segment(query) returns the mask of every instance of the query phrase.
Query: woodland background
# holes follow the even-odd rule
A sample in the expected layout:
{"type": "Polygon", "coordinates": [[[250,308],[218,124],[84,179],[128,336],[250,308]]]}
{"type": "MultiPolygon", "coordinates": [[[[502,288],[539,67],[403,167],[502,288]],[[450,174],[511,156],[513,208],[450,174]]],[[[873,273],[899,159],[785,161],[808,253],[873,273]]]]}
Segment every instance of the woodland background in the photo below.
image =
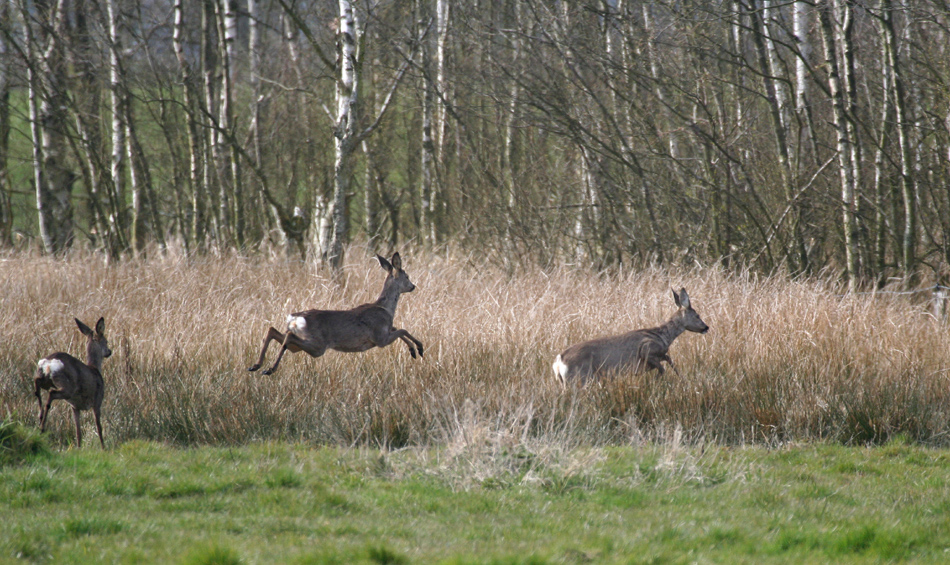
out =
{"type": "Polygon", "coordinates": [[[117,259],[180,244],[187,252],[278,249],[340,269],[348,243],[367,240],[371,249],[404,245],[484,250],[505,263],[576,263],[603,269],[625,264],[719,262],[760,272],[833,273],[852,285],[946,283],[950,253],[950,7],[942,0],[699,1],[413,0],[315,2],[298,0],[3,0],[0,4],[0,245],[59,254],[74,246],[90,247],[117,259]]]}

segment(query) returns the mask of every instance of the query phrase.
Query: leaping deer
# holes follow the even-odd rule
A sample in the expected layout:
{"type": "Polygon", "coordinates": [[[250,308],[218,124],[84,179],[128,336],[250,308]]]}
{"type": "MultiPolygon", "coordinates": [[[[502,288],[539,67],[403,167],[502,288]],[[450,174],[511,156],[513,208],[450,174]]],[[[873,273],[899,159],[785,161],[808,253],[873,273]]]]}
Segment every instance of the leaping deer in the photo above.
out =
{"type": "Polygon", "coordinates": [[[297,352],[303,351],[314,357],[320,357],[329,349],[345,352],[361,352],[376,347],[386,347],[398,338],[406,343],[412,358],[423,357],[423,344],[404,329],[396,329],[393,325],[394,316],[399,297],[402,293],[411,292],[416,288],[402,268],[401,259],[397,251],[389,261],[380,255],[375,256],[382,267],[388,272],[379,298],[374,302],[361,305],[349,310],[311,310],[293,313],[288,316],[286,335],[270,326],[264,338],[258,361],[247,370],[256,371],[262,366],[270,341],[275,340],[282,344],[274,365],[262,372],[267,376],[275,371],[285,351],[297,352]]]}
{"type": "Polygon", "coordinates": [[[564,385],[570,384],[575,379],[579,378],[582,385],[591,379],[612,371],[617,371],[633,367],[635,374],[655,369],[660,375],[664,372],[662,361],[666,362],[676,371],[668,352],[673,341],[686,330],[705,334],[709,329],[691,305],[686,289],[682,288],[679,294],[672,290],[675,303],[679,309],[665,324],[657,327],[632,331],[624,334],[592,340],[574,345],[556,357],[553,367],[556,378],[564,385]]]}
{"type": "Polygon", "coordinates": [[[100,412],[104,394],[104,383],[101,372],[102,361],[112,354],[104,333],[104,318],[99,318],[94,331],[78,319],[74,319],[80,331],[88,338],[86,364],[66,353],[58,352],[40,359],[34,381],[34,392],[40,408],[39,416],[41,432],[45,431],[52,400],[62,399],[72,406],[76,432],[76,447],[81,447],[80,411],[92,408],[101,445],[104,449],[103,433],[100,421],[100,412]],[[48,399],[44,408],[41,396],[41,390],[49,390],[48,399]]]}

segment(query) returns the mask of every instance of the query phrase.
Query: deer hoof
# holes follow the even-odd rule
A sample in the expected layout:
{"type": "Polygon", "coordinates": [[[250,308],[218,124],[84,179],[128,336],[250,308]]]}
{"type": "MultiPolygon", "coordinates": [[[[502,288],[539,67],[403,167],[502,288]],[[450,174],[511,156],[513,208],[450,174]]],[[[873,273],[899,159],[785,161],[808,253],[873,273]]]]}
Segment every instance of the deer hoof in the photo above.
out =
{"type": "Polygon", "coordinates": [[[256,364],[246,369],[250,372],[253,372],[258,370],[259,369],[261,365],[260,364],[256,364]]]}
{"type": "Polygon", "coordinates": [[[271,369],[267,369],[262,372],[263,375],[269,375],[273,374],[274,370],[273,368],[269,368],[271,369]]]}

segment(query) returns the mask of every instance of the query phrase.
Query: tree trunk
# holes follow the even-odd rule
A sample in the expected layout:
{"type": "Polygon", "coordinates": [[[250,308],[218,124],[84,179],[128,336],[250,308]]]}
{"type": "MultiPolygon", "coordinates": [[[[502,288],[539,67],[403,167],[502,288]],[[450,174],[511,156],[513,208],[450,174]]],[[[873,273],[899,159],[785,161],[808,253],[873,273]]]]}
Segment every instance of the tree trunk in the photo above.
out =
{"type": "Polygon", "coordinates": [[[833,121],[837,137],[836,146],[838,155],[846,265],[846,274],[850,290],[854,291],[857,285],[858,269],[858,254],[856,236],[857,231],[855,214],[856,210],[853,171],[851,165],[851,140],[847,123],[845,94],[840,76],[837,54],[837,43],[845,38],[845,34],[836,34],[834,23],[834,10],[830,0],[823,0],[819,5],[819,19],[822,31],[825,64],[827,69],[829,89],[832,100],[833,121]]]}
{"type": "MultiPolygon", "coordinates": [[[[227,215],[227,193],[221,186],[218,164],[222,162],[221,134],[218,128],[204,123],[205,129],[205,154],[203,159],[202,184],[207,188],[211,201],[212,216],[214,220],[214,238],[219,245],[225,245],[229,238],[227,234],[229,229],[227,215]]],[[[217,93],[218,83],[215,76],[218,71],[217,44],[217,33],[215,0],[202,0],[201,65],[203,79],[203,96],[204,100],[203,123],[217,114],[217,93]]]]}
{"type": "Polygon", "coordinates": [[[446,146],[448,134],[448,113],[445,105],[452,104],[451,83],[448,76],[447,59],[447,51],[451,13],[451,3],[447,0],[436,0],[436,86],[441,102],[437,104],[435,117],[436,123],[436,155],[435,159],[436,165],[435,203],[437,207],[435,213],[439,237],[445,237],[447,228],[448,204],[449,195],[446,189],[450,167],[446,146]]]}
{"type": "MultiPolygon", "coordinates": [[[[128,113],[125,107],[129,102],[124,88],[120,58],[122,50],[120,31],[119,12],[116,0],[107,0],[106,7],[110,40],[109,59],[109,69],[111,116],[111,139],[112,143],[111,166],[111,182],[116,195],[125,195],[127,145],[125,120],[128,113]]],[[[140,220],[141,212],[141,196],[138,192],[138,187],[133,187],[132,198],[132,222],[131,239],[132,247],[136,252],[140,251],[144,243],[144,238],[141,230],[143,225],[140,220]]]]}
{"type": "Polygon", "coordinates": [[[890,0],[881,0],[881,23],[884,32],[885,62],[886,73],[890,75],[893,86],[894,104],[900,154],[900,182],[904,216],[904,228],[902,240],[902,268],[905,284],[912,285],[916,283],[917,259],[916,255],[917,237],[917,217],[916,210],[917,188],[912,176],[910,141],[905,96],[905,87],[893,19],[893,7],[890,0]]]}
{"type": "Polygon", "coordinates": [[[803,144],[799,148],[799,164],[802,160],[802,156],[805,152],[804,144],[808,145],[808,153],[811,157],[813,166],[819,166],[819,160],[817,151],[818,143],[815,137],[816,133],[813,121],[813,116],[808,99],[808,89],[809,79],[808,68],[811,63],[812,48],[809,30],[810,26],[809,15],[810,3],[803,0],[797,0],[793,6],[793,32],[799,56],[795,57],[795,103],[796,113],[805,130],[802,134],[803,144]]]}
{"type": "Polygon", "coordinates": [[[10,128],[10,77],[12,53],[8,47],[7,31],[11,31],[11,2],[0,2],[0,247],[6,247],[12,245],[13,223],[13,214],[11,205],[10,188],[8,173],[8,163],[10,128]]]}
{"type": "Polygon", "coordinates": [[[840,30],[838,45],[841,55],[841,80],[844,86],[845,100],[845,125],[849,142],[850,156],[849,163],[851,170],[852,188],[851,203],[853,227],[852,246],[857,255],[855,262],[856,276],[860,278],[863,274],[863,266],[867,264],[867,248],[862,218],[860,190],[863,185],[863,173],[861,167],[863,158],[857,122],[857,81],[854,60],[853,28],[855,16],[851,0],[834,0],[840,30]]]}
{"type": "Polygon", "coordinates": [[[227,134],[218,138],[228,140],[228,152],[221,151],[222,161],[221,165],[222,177],[227,177],[229,182],[221,182],[222,194],[223,215],[227,217],[233,242],[241,249],[245,243],[245,227],[243,181],[241,172],[240,153],[234,133],[233,103],[234,81],[234,73],[233,69],[237,59],[235,53],[237,33],[237,0],[219,0],[218,11],[220,50],[220,59],[222,70],[220,113],[218,126],[227,134]],[[230,194],[226,192],[230,186],[230,194]]]}
{"type": "MultiPolygon", "coordinates": [[[[251,90],[250,113],[250,131],[251,155],[258,168],[264,168],[265,152],[265,145],[263,141],[261,128],[264,121],[268,119],[267,104],[264,98],[261,79],[262,72],[261,61],[263,52],[262,41],[263,43],[261,0],[248,0],[248,22],[249,26],[248,49],[248,81],[251,90]]],[[[286,254],[300,253],[300,246],[302,242],[294,240],[290,234],[285,233],[280,221],[278,221],[278,229],[284,242],[286,254]],[[293,248],[289,247],[293,240],[293,248]]],[[[263,193],[264,187],[259,180],[258,185],[259,201],[263,193]]]]}
{"type": "Polygon", "coordinates": [[[337,113],[334,128],[334,187],[330,213],[332,224],[332,232],[329,240],[321,251],[322,259],[334,270],[338,270],[342,267],[344,258],[344,247],[348,240],[348,194],[352,176],[354,155],[357,145],[357,125],[359,121],[358,109],[359,77],[357,61],[359,36],[361,35],[360,23],[350,0],[339,0],[340,13],[338,39],[340,54],[340,72],[336,90],[337,113]]]}
{"type": "MultiPolygon", "coordinates": [[[[520,164],[519,155],[519,142],[517,128],[521,104],[520,99],[521,91],[517,77],[521,74],[524,56],[524,43],[521,36],[523,27],[522,3],[516,2],[513,7],[515,21],[509,26],[515,30],[511,35],[511,57],[509,62],[512,76],[508,89],[507,112],[505,116],[503,147],[500,166],[502,179],[504,179],[505,203],[506,207],[505,232],[506,245],[513,245],[515,238],[513,231],[516,223],[518,199],[518,180],[520,164]]],[[[515,256],[515,249],[508,249],[505,258],[515,256]]]]}
{"type": "Polygon", "coordinates": [[[419,45],[421,66],[420,87],[422,94],[421,121],[420,181],[418,193],[419,199],[421,239],[429,245],[435,244],[434,212],[435,206],[433,198],[434,181],[435,145],[433,139],[433,122],[435,97],[433,76],[432,37],[429,32],[431,16],[429,6],[431,0],[417,0],[417,41],[419,45]]]}
{"type": "MultiPolygon", "coordinates": [[[[785,114],[786,110],[786,99],[783,88],[778,78],[779,66],[775,60],[776,56],[768,20],[770,11],[768,0],[764,0],[764,10],[759,11],[753,2],[753,13],[749,14],[753,29],[753,42],[756,48],[763,85],[768,103],[771,128],[775,145],[783,191],[787,206],[791,207],[793,220],[792,233],[793,246],[797,254],[784,241],[782,245],[785,256],[794,273],[806,268],[807,254],[804,241],[798,225],[798,206],[794,199],[795,192],[793,188],[785,114]]],[[[773,226],[772,230],[779,231],[779,226],[773,226]]]]}
{"type": "MultiPolygon", "coordinates": [[[[886,41],[883,41],[881,90],[883,94],[882,99],[880,127],[874,163],[874,196],[875,222],[873,266],[875,270],[875,276],[882,285],[886,279],[887,236],[887,220],[886,205],[887,198],[886,183],[886,150],[893,128],[894,121],[892,97],[891,73],[887,71],[887,55],[888,47],[886,41]]],[[[882,35],[887,34],[880,20],[882,35]]]]}
{"type": "Polygon", "coordinates": [[[200,96],[193,71],[184,50],[185,18],[183,0],[175,0],[173,42],[174,49],[179,66],[184,87],[182,93],[184,110],[186,114],[189,161],[189,170],[188,179],[191,197],[191,224],[188,230],[190,233],[185,237],[190,237],[194,247],[199,249],[204,246],[206,206],[205,202],[207,187],[203,182],[202,174],[204,146],[202,139],[198,132],[200,96]]]}
{"type": "Polygon", "coordinates": [[[76,175],[68,167],[66,157],[66,110],[67,106],[66,79],[67,71],[60,42],[66,35],[66,17],[63,4],[41,0],[35,3],[36,13],[40,23],[35,28],[30,22],[34,21],[34,15],[27,13],[27,7],[21,4],[28,44],[30,99],[31,126],[33,137],[33,166],[40,234],[46,253],[61,254],[71,246],[74,234],[74,221],[71,194],[76,175]]]}

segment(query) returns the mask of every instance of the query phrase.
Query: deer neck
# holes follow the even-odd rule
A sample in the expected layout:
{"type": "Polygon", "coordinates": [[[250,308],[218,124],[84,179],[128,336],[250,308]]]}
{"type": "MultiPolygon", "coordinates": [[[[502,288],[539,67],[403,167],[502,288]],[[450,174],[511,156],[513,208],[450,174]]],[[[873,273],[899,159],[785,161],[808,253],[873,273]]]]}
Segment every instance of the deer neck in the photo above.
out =
{"type": "Polygon", "coordinates": [[[394,316],[400,294],[393,285],[390,285],[388,280],[387,280],[379,297],[376,302],[377,305],[387,310],[390,314],[394,316]]]}
{"type": "Polygon", "coordinates": [[[676,338],[685,331],[685,324],[681,317],[677,314],[675,315],[664,324],[658,327],[657,332],[668,348],[676,338]]]}
{"type": "Polygon", "coordinates": [[[86,364],[94,368],[101,373],[101,369],[103,360],[103,354],[99,346],[91,341],[90,342],[87,347],[86,364]]]}

